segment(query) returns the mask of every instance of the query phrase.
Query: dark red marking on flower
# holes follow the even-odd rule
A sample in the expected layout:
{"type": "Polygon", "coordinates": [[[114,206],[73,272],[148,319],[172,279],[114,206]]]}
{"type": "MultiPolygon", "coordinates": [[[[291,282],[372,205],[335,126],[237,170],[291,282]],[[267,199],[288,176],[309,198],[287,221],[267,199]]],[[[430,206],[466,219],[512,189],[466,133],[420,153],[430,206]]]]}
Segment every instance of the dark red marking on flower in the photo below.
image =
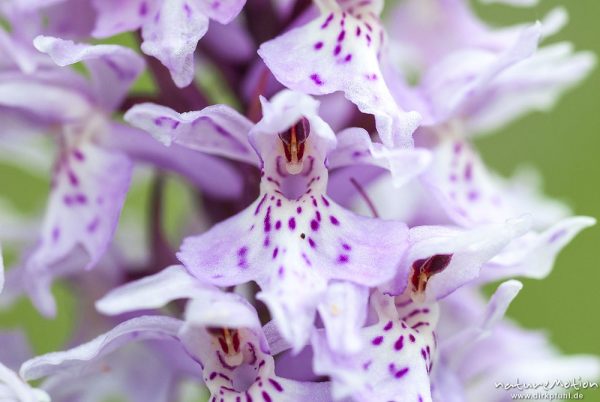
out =
{"type": "Polygon", "coordinates": [[[262,395],[265,402],[272,402],[272,400],[270,396],[266,391],[262,391],[262,395]]]}
{"type": "Polygon", "coordinates": [[[332,216],[334,215],[330,216],[330,222],[334,225],[339,225],[339,223],[338,219],[334,216],[332,216]]]}
{"type": "Polygon", "coordinates": [[[318,221],[313,219],[310,223],[311,229],[314,231],[318,231],[319,227],[319,225],[318,221]]]}
{"type": "Polygon", "coordinates": [[[288,220],[288,226],[290,230],[294,230],[296,226],[296,223],[294,218],[293,217],[288,220]]]}
{"type": "Polygon", "coordinates": [[[414,343],[416,340],[413,334],[409,334],[409,339],[411,343],[414,343]]]}
{"type": "Polygon", "coordinates": [[[320,41],[314,44],[314,49],[316,50],[320,50],[323,46],[323,42],[320,41]]]}
{"type": "Polygon", "coordinates": [[[297,163],[303,159],[305,148],[305,143],[310,134],[310,125],[308,119],[302,117],[301,119],[287,130],[278,134],[279,137],[283,144],[284,151],[287,161],[297,163]]]}
{"type": "Polygon", "coordinates": [[[316,244],[314,240],[310,237],[308,237],[308,242],[311,248],[316,248],[316,244]]]}
{"type": "Polygon", "coordinates": [[[325,205],[326,206],[328,207],[330,204],[328,200],[323,196],[321,196],[321,198],[323,202],[325,205]]]}
{"type": "Polygon", "coordinates": [[[450,263],[452,258],[452,254],[438,254],[425,259],[420,259],[413,262],[412,267],[413,270],[410,279],[413,292],[420,293],[424,292],[428,281],[430,277],[444,270],[450,263]]]}
{"type": "Polygon", "coordinates": [[[384,327],[383,328],[384,331],[389,331],[393,326],[393,321],[388,321],[384,327]]]}

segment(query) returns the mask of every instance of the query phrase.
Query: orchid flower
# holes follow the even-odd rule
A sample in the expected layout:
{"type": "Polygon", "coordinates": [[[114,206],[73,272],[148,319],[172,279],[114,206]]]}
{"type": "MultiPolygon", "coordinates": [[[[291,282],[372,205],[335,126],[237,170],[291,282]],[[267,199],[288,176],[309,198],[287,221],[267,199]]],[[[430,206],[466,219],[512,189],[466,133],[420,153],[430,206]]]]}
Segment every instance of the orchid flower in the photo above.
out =
{"type": "Polygon", "coordinates": [[[310,94],[322,95],[340,91],[363,112],[374,115],[377,121],[377,130],[385,146],[410,146],[412,142],[411,135],[418,125],[420,118],[419,113],[403,111],[395,102],[384,80],[379,63],[380,58],[385,57],[386,45],[386,35],[380,19],[384,3],[382,0],[366,1],[351,0],[353,1],[323,0],[316,2],[321,15],[308,24],[290,31],[260,46],[259,54],[277,79],[288,88],[310,94]]]}

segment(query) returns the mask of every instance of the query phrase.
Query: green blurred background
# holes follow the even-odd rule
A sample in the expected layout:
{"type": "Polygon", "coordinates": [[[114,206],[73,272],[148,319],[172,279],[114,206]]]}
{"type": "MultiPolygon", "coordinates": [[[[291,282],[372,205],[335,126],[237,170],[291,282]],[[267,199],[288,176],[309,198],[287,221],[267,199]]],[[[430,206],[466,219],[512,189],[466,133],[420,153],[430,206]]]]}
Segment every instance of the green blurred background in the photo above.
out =
{"type": "MultiPolygon", "coordinates": [[[[566,94],[551,112],[531,114],[497,133],[477,140],[485,161],[492,167],[504,175],[510,175],[517,166],[525,164],[536,166],[544,177],[546,194],[567,201],[577,214],[600,217],[600,191],[597,186],[600,178],[600,98],[600,69],[596,69],[581,85],[566,94]]],[[[600,268],[596,252],[600,252],[600,226],[582,232],[561,254],[551,275],[543,281],[524,280],[525,287],[510,309],[508,314],[528,328],[545,329],[554,343],[565,353],[592,353],[600,355],[600,268]]],[[[538,7],[517,9],[498,5],[475,5],[478,13],[486,20],[501,25],[540,19],[553,7],[561,5],[569,11],[570,23],[551,41],[570,40],[578,50],[591,50],[600,55],[600,0],[542,0],[538,7]]],[[[41,318],[27,300],[21,300],[12,310],[0,312],[0,327],[25,327],[37,354],[60,349],[67,339],[75,318],[77,301],[65,286],[58,285],[55,290],[59,301],[58,317],[52,321],[41,318]]],[[[47,181],[0,163],[0,181],[3,189],[2,194],[22,212],[40,211],[45,202],[47,181]]],[[[126,213],[142,218],[146,212],[147,186],[142,185],[129,195],[126,205],[126,213]]],[[[176,183],[170,185],[171,199],[176,200],[183,190],[176,183]]],[[[586,393],[586,400],[600,400],[600,392],[586,393]]],[[[8,250],[7,263],[15,262],[15,256],[8,250]]],[[[178,223],[174,218],[169,222],[174,228],[178,223]]],[[[148,84],[147,78],[142,81],[142,87],[148,84]]]]}

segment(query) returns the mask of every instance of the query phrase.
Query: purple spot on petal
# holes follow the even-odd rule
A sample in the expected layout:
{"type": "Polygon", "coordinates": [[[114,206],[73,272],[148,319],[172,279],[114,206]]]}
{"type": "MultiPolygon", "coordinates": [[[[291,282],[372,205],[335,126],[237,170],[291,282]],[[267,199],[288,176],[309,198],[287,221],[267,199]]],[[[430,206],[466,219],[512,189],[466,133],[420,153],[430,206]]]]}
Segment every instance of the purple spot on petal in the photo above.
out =
{"type": "Polygon", "coordinates": [[[403,377],[409,372],[409,368],[407,367],[404,368],[396,372],[394,376],[397,379],[399,379],[403,377]]]}
{"type": "Polygon", "coordinates": [[[339,222],[338,220],[335,216],[331,215],[333,216],[330,216],[330,220],[332,224],[337,226],[338,224],[339,226],[339,222]]]}
{"type": "Polygon", "coordinates": [[[401,335],[394,344],[394,348],[396,351],[400,351],[403,348],[404,344],[404,337],[405,336],[401,335]]]}
{"type": "Polygon", "coordinates": [[[59,239],[60,235],[60,228],[56,227],[54,227],[52,231],[52,241],[55,242],[59,239]]]}
{"type": "Polygon", "coordinates": [[[323,42],[320,41],[320,42],[315,43],[314,45],[314,49],[316,50],[320,50],[323,46],[323,42]]]}
{"type": "Polygon", "coordinates": [[[317,85],[320,86],[324,85],[324,83],[321,79],[319,75],[315,73],[310,76],[311,80],[317,85]]]}
{"type": "Polygon", "coordinates": [[[464,175],[465,180],[469,181],[472,179],[473,173],[473,167],[471,162],[470,162],[465,166],[464,175]]]}
{"type": "Polygon", "coordinates": [[[296,226],[296,223],[294,218],[293,217],[288,220],[288,227],[291,229],[289,230],[294,230],[296,226]]]}
{"type": "Polygon", "coordinates": [[[278,392],[282,392],[283,391],[283,387],[276,381],[272,379],[269,379],[269,381],[278,392]]]}
{"type": "Polygon", "coordinates": [[[147,15],[148,10],[148,6],[146,2],[145,1],[141,3],[139,7],[139,14],[140,16],[144,16],[147,15]]]}
{"type": "Polygon", "coordinates": [[[371,342],[373,345],[377,346],[381,344],[383,342],[384,338],[383,336],[378,336],[374,338],[373,338],[371,342]]]}
{"type": "Polygon", "coordinates": [[[85,156],[84,155],[80,150],[76,149],[73,150],[73,155],[77,160],[81,161],[85,160],[85,156]]]}
{"type": "Polygon", "coordinates": [[[344,254],[342,254],[338,256],[337,262],[341,264],[343,264],[348,263],[349,259],[349,256],[344,254]]]}
{"type": "Polygon", "coordinates": [[[97,229],[99,225],[100,221],[99,217],[96,217],[88,224],[86,230],[87,228],[88,233],[94,233],[97,229]]]}

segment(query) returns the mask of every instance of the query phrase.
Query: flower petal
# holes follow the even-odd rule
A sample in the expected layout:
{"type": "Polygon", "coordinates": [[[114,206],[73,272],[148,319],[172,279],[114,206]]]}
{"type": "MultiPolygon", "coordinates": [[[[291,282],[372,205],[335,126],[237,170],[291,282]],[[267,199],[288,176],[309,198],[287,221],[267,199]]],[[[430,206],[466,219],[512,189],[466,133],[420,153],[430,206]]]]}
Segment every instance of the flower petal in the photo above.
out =
{"type": "Polygon", "coordinates": [[[198,42],[204,35],[208,29],[209,19],[202,11],[196,2],[189,2],[185,0],[164,0],[152,18],[147,19],[142,27],[143,42],[141,48],[143,52],[160,60],[170,71],[175,84],[180,87],[186,87],[192,82],[194,74],[194,52],[198,42]]]}
{"type": "Polygon", "coordinates": [[[498,53],[473,48],[454,52],[426,72],[420,85],[430,102],[435,119],[434,121],[439,124],[450,120],[461,113],[461,109],[470,99],[482,94],[493,79],[508,68],[531,56],[535,51],[541,36],[542,27],[539,23],[524,29],[518,38],[506,49],[498,53]]]}
{"type": "Polygon", "coordinates": [[[0,362],[0,397],[2,400],[19,402],[50,402],[50,397],[43,391],[34,389],[28,385],[25,381],[21,380],[15,373],[2,364],[0,362]]]}
{"type": "Polygon", "coordinates": [[[112,238],[129,184],[132,166],[128,158],[120,154],[108,152],[90,143],[80,143],[79,147],[63,150],[54,173],[53,186],[39,244],[28,260],[28,265],[34,269],[43,269],[63,258],[77,246],[81,245],[90,258],[85,268],[92,268],[104,253],[112,238]]]}
{"type": "Polygon", "coordinates": [[[47,36],[39,36],[34,39],[34,46],[40,51],[46,53],[61,67],[83,61],[91,74],[91,83],[93,87],[97,102],[107,110],[111,111],[120,104],[130,87],[137,78],[144,68],[144,60],[131,49],[116,45],[97,45],[77,44],[71,41],[47,36]]]}
{"type": "Polygon", "coordinates": [[[249,144],[247,135],[251,128],[251,123],[244,117],[232,109],[224,105],[209,106],[201,111],[184,113],[180,114],[169,108],[148,103],[136,105],[125,114],[126,121],[135,126],[148,132],[167,146],[173,143],[198,151],[221,156],[255,165],[257,161],[256,155],[249,144]]]}
{"type": "Polygon", "coordinates": [[[208,286],[204,285],[186,271],[184,267],[178,265],[174,265],[164,269],[158,273],[126,284],[111,291],[96,302],[96,309],[106,315],[115,315],[138,310],[153,309],[159,308],[177,299],[187,299],[202,296],[210,291],[208,286]]]}
{"type": "Polygon", "coordinates": [[[247,0],[223,0],[216,2],[213,0],[198,0],[198,6],[201,11],[211,19],[217,21],[222,24],[227,24],[233,20],[240,12],[247,0]]]}
{"type": "Polygon", "coordinates": [[[89,364],[98,360],[127,343],[136,340],[163,339],[171,339],[176,338],[182,322],[173,318],[157,316],[141,316],[120,324],[108,332],[87,343],[81,345],[67,351],[51,353],[33,358],[27,361],[21,366],[20,375],[28,381],[59,373],[70,371],[75,372],[82,370],[82,365],[89,364]]]}
{"type": "Polygon", "coordinates": [[[328,155],[329,168],[333,169],[345,166],[350,166],[358,164],[368,164],[378,166],[383,168],[389,170],[392,175],[394,185],[399,187],[405,184],[425,170],[431,161],[431,155],[428,150],[421,148],[413,148],[409,149],[399,148],[391,149],[377,143],[373,143],[365,130],[358,128],[349,128],[337,134],[338,143],[336,149],[328,155]]]}
{"type": "Polygon", "coordinates": [[[102,146],[114,152],[123,152],[134,160],[151,164],[180,174],[205,193],[220,199],[239,199],[244,189],[243,174],[229,162],[215,156],[200,153],[192,149],[176,144],[166,147],[143,131],[127,125],[113,122],[109,133],[102,138],[102,146]]]}
{"type": "Polygon", "coordinates": [[[517,276],[521,276],[538,279],[544,278],[550,273],[559,252],[583,229],[595,225],[596,221],[593,217],[576,216],[564,219],[540,233],[531,232],[511,242],[502,252],[487,263],[481,279],[484,282],[517,276]]]}
{"type": "Polygon", "coordinates": [[[157,2],[152,0],[130,0],[126,1],[118,0],[91,0],[97,14],[96,23],[92,36],[99,38],[104,38],[112,36],[122,32],[133,31],[141,27],[143,23],[152,10],[155,10],[157,2]]]}
{"type": "Polygon", "coordinates": [[[528,174],[522,174],[509,181],[502,180],[488,171],[476,152],[465,140],[445,140],[435,149],[433,160],[429,170],[423,175],[424,184],[429,188],[449,217],[458,224],[469,227],[475,225],[499,222],[527,214],[532,214],[534,228],[545,228],[550,224],[568,215],[568,208],[557,202],[544,199],[539,193],[535,178],[528,174]]]}
{"type": "Polygon", "coordinates": [[[329,344],[333,351],[347,354],[359,352],[363,345],[360,332],[366,318],[369,293],[369,289],[365,287],[346,282],[333,282],[328,285],[326,293],[325,300],[321,302],[318,308],[319,314],[324,324],[329,344]]]}

